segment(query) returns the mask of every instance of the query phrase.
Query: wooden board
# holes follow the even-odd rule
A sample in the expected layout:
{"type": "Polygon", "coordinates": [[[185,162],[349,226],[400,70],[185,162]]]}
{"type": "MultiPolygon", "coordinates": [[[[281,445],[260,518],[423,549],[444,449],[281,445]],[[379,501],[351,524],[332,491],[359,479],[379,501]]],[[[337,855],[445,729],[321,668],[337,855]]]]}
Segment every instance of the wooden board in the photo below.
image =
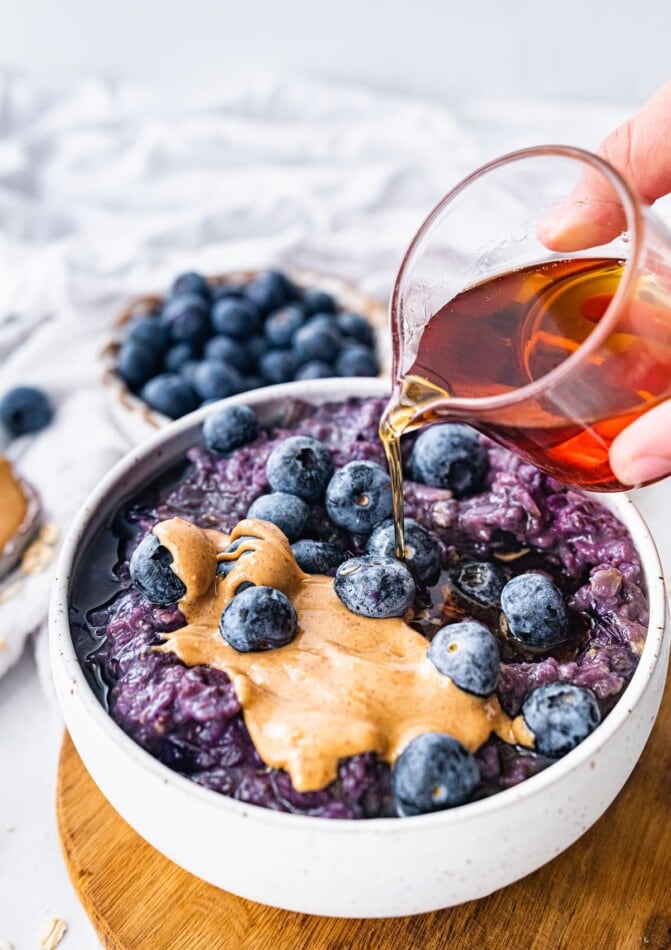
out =
{"type": "Polygon", "coordinates": [[[529,877],[486,898],[433,914],[385,920],[347,920],[317,917],[281,911],[235,897],[195,878],[155,851],[120,818],[93,783],[66,734],[60,757],[57,796],[57,817],[65,859],[76,890],[104,945],[115,950],[296,950],[386,950],[462,950],[559,950],[634,950],[668,950],[671,946],[671,681],[653,735],[634,774],[608,813],[569,850],[529,877]]]}

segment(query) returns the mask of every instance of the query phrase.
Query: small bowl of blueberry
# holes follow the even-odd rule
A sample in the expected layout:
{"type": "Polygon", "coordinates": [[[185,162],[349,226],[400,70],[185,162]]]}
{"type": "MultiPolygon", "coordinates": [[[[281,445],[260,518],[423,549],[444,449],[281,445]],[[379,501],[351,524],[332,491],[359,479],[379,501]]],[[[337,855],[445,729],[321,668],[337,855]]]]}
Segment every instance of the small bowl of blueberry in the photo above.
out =
{"type": "Polygon", "coordinates": [[[441,423],[403,440],[405,551],[397,560],[389,478],[377,430],[387,389],[383,379],[350,379],[346,394],[339,379],[315,379],[249,390],[181,418],[134,449],[92,493],[63,544],[50,613],[52,666],[65,721],[85,766],[118,812],[157,849],[202,879],[253,900],[296,911],[350,917],[382,917],[424,912],[478,898],[521,878],[568,847],[604,813],[637,763],[659,707],[669,656],[664,586],[654,543],[627,496],[588,496],[572,491],[468,428],[441,423]]]}
{"type": "Polygon", "coordinates": [[[308,270],[280,271],[239,271],[207,279],[194,271],[178,275],[165,295],[146,295],[132,300],[118,317],[113,336],[103,352],[104,378],[114,416],[133,442],[141,440],[165,424],[211,402],[268,385],[335,377],[375,377],[388,368],[389,358],[385,346],[386,335],[377,332],[386,327],[386,310],[380,303],[343,280],[308,270]]]}

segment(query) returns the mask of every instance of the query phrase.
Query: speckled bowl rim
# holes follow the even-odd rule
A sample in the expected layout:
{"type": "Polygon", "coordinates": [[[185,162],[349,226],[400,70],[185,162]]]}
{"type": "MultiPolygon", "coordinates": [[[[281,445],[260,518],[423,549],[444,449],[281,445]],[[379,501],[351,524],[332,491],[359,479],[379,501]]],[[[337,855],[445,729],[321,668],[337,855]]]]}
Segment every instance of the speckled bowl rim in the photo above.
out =
{"type": "Polygon", "coordinates": [[[208,415],[223,405],[254,404],[298,398],[317,404],[352,397],[386,396],[385,380],[336,378],[267,387],[233,397],[198,410],[171,424],[123,457],[93,491],[75,519],[63,543],[52,591],[50,607],[50,626],[67,673],[86,710],[97,726],[127,755],[164,784],[170,784],[211,808],[266,824],[330,834],[412,835],[421,823],[423,830],[478,821],[482,817],[542,794],[553,783],[598,756],[644,695],[662,652],[667,609],[664,581],[658,551],[643,519],[628,495],[593,495],[626,522],[640,556],[649,599],[650,617],[645,646],[633,677],[604,721],[578,747],[538,774],[489,797],[451,809],[408,818],[332,819],[279,812],[237,800],[200,786],[158,761],[126,734],[101,705],[87,682],[74,649],[68,617],[70,582],[76,572],[78,548],[89,521],[101,505],[110,513],[129,492],[120,490],[124,477],[130,476],[137,461],[157,452],[161,457],[161,471],[172,463],[168,444],[190,429],[196,430],[208,415]]]}

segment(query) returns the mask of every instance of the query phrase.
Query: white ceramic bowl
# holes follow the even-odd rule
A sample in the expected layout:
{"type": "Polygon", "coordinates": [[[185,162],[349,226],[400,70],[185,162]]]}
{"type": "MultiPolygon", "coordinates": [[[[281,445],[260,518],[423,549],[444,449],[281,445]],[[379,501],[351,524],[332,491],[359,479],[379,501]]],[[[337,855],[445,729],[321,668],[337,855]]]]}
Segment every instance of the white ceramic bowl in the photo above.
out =
{"type": "MultiPolygon", "coordinates": [[[[211,406],[173,424],[124,458],[90,496],[65,539],[53,591],[50,619],[53,671],[66,723],[83,762],[112,805],[146,840],[178,864],[202,878],[237,895],[295,911],[348,917],[385,917],[429,911],[481,897],[533,871],[568,847],[603,813],[624,784],[641,753],[657,714],[668,663],[669,637],[665,635],[665,597],[659,558],[644,522],[627,496],[611,496],[603,499],[631,531],[643,563],[650,600],[650,625],[646,645],[634,676],[610,715],[582,744],[551,767],[515,787],[483,800],[446,811],[406,819],[330,820],[274,812],[237,801],[198,786],[158,762],[123,733],[98,702],[87,683],[74,650],[68,622],[68,595],[84,549],[121,502],[198,440],[200,423],[211,406]]],[[[382,394],[382,380],[333,380],[265,388],[227,401],[252,404],[262,419],[270,419],[287,397],[299,396],[315,403],[342,399],[345,391],[362,396],[382,394]]]]}

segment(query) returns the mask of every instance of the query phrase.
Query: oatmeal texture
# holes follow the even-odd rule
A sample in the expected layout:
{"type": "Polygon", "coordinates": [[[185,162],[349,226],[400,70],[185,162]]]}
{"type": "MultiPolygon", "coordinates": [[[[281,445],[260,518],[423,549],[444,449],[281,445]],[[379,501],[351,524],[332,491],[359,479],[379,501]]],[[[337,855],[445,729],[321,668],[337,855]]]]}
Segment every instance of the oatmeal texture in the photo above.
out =
{"type": "MultiPolygon", "coordinates": [[[[226,673],[208,666],[186,666],[174,655],[156,650],[167,635],[185,625],[179,608],[151,606],[129,582],[128,562],[133,549],[159,521],[177,517],[229,534],[257,496],[268,490],[265,461],[277,442],[293,434],[308,434],[328,444],[337,468],[356,458],[385,463],[376,430],[385,399],[365,399],[318,407],[297,403],[287,406],[287,422],[225,458],[215,458],[202,446],[190,450],[185,473],[171,484],[145,493],[127,506],[115,523],[120,557],[113,570],[112,596],[100,597],[97,607],[73,605],[72,622],[78,649],[90,676],[102,685],[111,715],[131,737],[161,761],[202,785],[244,801],[274,809],[335,818],[359,818],[395,815],[390,792],[390,766],[369,752],[340,759],[335,780],[319,791],[297,792],[286,772],[266,766],[254,748],[234,689],[226,673]]],[[[552,656],[519,655],[502,639],[502,666],[497,693],[502,709],[515,717],[528,690],[557,679],[593,689],[605,715],[633,673],[643,645],[648,616],[639,560],[626,528],[595,501],[565,487],[498,446],[488,444],[490,470],[484,492],[457,502],[448,492],[405,480],[406,517],[417,519],[440,538],[445,571],[461,559],[494,560],[512,574],[529,568],[526,558],[535,557],[532,568],[549,571],[564,591],[579,634],[571,650],[552,656]]],[[[482,777],[479,797],[516,784],[548,765],[551,760],[493,737],[484,743],[476,754],[482,777]]],[[[348,534],[330,523],[320,502],[312,505],[306,536],[328,540],[355,554],[362,553],[367,538],[348,534]]],[[[444,612],[442,623],[472,615],[462,607],[459,616],[444,612]]],[[[448,596],[441,580],[436,603],[448,596]]],[[[412,439],[405,439],[404,454],[410,451],[412,439]]],[[[429,635],[439,626],[421,628],[429,635]]]]}

